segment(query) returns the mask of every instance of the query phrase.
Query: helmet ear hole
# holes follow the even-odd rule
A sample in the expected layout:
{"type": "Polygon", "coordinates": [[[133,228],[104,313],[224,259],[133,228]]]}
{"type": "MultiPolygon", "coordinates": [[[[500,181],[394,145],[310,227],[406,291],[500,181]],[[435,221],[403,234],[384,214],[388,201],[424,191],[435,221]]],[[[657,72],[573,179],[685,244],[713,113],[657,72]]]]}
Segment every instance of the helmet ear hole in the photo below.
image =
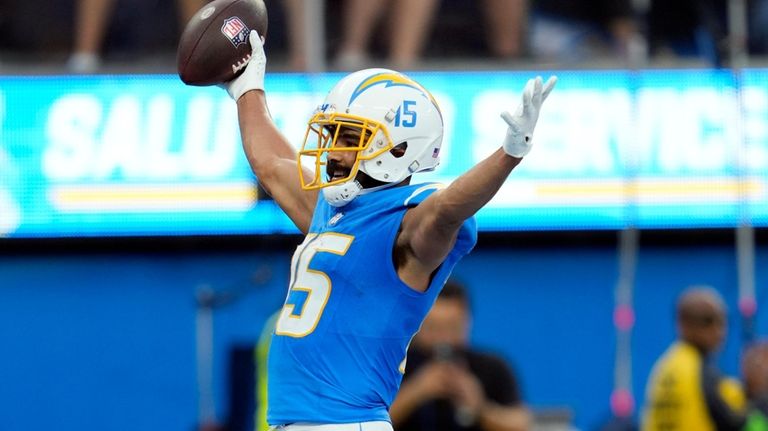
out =
{"type": "Polygon", "coordinates": [[[390,150],[391,155],[396,158],[400,158],[404,156],[408,146],[407,140],[397,145],[390,150]]]}

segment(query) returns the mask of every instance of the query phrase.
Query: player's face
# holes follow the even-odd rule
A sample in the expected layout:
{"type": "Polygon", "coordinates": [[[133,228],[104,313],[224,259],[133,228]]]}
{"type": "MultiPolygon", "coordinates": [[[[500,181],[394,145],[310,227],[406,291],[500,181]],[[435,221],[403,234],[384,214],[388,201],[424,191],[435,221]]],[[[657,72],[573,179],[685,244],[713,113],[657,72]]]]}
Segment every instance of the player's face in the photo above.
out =
{"type": "Polygon", "coordinates": [[[449,345],[456,348],[465,347],[468,342],[468,338],[470,323],[470,316],[465,304],[461,301],[456,299],[448,299],[442,298],[437,300],[422,325],[414,340],[415,345],[422,349],[429,351],[433,350],[437,345],[449,345]]]}
{"type": "Polygon", "coordinates": [[[742,365],[743,378],[746,386],[747,394],[750,399],[754,399],[764,394],[768,393],[768,344],[761,342],[749,348],[743,356],[742,365]]]}
{"type": "Polygon", "coordinates": [[[706,352],[711,352],[717,350],[721,345],[725,338],[727,330],[727,324],[725,311],[716,304],[712,304],[699,311],[699,315],[691,317],[690,321],[685,324],[683,330],[687,339],[706,352]]]}
{"type": "Polygon", "coordinates": [[[702,332],[701,336],[704,344],[705,344],[709,351],[717,350],[723,342],[725,338],[727,329],[725,313],[719,310],[715,310],[709,317],[701,330],[702,332]]]}
{"type": "Polygon", "coordinates": [[[328,162],[326,167],[326,171],[329,182],[348,176],[356,160],[357,151],[343,150],[345,148],[357,148],[360,144],[361,131],[356,129],[346,128],[342,128],[336,141],[334,148],[340,148],[340,151],[329,151],[328,156],[328,162]]]}

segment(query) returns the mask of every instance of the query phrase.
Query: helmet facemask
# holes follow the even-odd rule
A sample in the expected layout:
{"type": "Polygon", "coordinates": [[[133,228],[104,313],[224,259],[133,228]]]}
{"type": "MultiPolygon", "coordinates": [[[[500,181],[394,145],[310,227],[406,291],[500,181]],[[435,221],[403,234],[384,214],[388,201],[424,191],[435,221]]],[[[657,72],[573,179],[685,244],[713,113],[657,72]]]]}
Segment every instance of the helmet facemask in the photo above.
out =
{"type": "Polygon", "coordinates": [[[366,118],[354,115],[334,112],[330,113],[319,112],[313,116],[309,123],[302,147],[299,153],[299,176],[303,190],[313,190],[342,184],[355,179],[360,169],[360,163],[374,158],[392,149],[393,145],[386,128],[379,122],[366,118]],[[351,152],[355,153],[355,159],[353,165],[343,167],[349,170],[348,174],[340,177],[331,177],[335,172],[329,172],[329,161],[333,169],[333,163],[328,158],[328,154],[335,151],[351,152]],[[309,168],[313,173],[310,178],[302,168],[309,168]]]}

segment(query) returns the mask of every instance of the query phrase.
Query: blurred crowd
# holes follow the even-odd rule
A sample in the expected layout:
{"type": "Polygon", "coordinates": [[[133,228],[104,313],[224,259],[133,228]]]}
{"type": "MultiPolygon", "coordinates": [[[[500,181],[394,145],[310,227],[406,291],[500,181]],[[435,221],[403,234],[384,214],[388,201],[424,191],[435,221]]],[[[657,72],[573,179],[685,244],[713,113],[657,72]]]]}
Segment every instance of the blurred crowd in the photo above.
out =
{"type": "MultiPolygon", "coordinates": [[[[431,67],[437,60],[458,63],[481,60],[492,66],[502,66],[510,61],[544,62],[569,65],[604,60],[620,65],[635,58],[696,60],[705,65],[721,66],[728,59],[729,35],[734,34],[751,55],[764,55],[768,50],[768,0],[745,0],[745,13],[738,15],[739,8],[729,8],[729,0],[681,0],[673,2],[656,0],[325,0],[266,0],[270,15],[268,45],[272,67],[289,70],[349,70],[374,65],[405,69],[431,67]],[[321,49],[320,64],[311,64],[309,53],[321,49]],[[308,29],[320,27],[321,33],[308,34],[308,29]],[[318,34],[324,35],[320,44],[312,38],[318,34]],[[737,11],[732,20],[728,11],[737,11]],[[748,38],[739,37],[745,30],[748,38]]],[[[178,36],[185,23],[207,0],[80,0],[73,2],[55,2],[43,10],[33,3],[16,0],[0,0],[0,46],[0,62],[18,59],[60,64],[77,73],[97,72],[104,63],[134,62],[142,59],[171,65],[178,36]]]]}

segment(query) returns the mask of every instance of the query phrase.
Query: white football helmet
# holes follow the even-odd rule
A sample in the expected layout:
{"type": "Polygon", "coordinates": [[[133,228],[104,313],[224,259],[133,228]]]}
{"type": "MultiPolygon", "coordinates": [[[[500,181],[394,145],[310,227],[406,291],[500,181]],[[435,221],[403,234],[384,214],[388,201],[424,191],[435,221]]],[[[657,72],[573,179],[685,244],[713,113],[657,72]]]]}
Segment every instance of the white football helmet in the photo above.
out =
{"type": "Polygon", "coordinates": [[[305,139],[299,154],[299,170],[303,189],[310,190],[322,188],[327,200],[332,204],[340,206],[349,202],[362,191],[362,187],[354,180],[359,170],[377,181],[391,185],[399,183],[414,173],[433,170],[438,164],[443,131],[443,121],[438,105],[429,92],[416,82],[401,73],[386,69],[366,69],[351,74],[343,78],[329,93],[324,102],[309,121],[305,139]],[[334,179],[328,178],[326,170],[327,154],[333,151],[356,151],[356,160],[348,176],[334,179]],[[346,132],[352,129],[361,135],[357,146],[336,146],[341,131],[346,132]],[[301,165],[314,168],[313,177],[307,177],[302,169],[301,165]],[[390,151],[397,146],[401,151],[390,151]]]}

